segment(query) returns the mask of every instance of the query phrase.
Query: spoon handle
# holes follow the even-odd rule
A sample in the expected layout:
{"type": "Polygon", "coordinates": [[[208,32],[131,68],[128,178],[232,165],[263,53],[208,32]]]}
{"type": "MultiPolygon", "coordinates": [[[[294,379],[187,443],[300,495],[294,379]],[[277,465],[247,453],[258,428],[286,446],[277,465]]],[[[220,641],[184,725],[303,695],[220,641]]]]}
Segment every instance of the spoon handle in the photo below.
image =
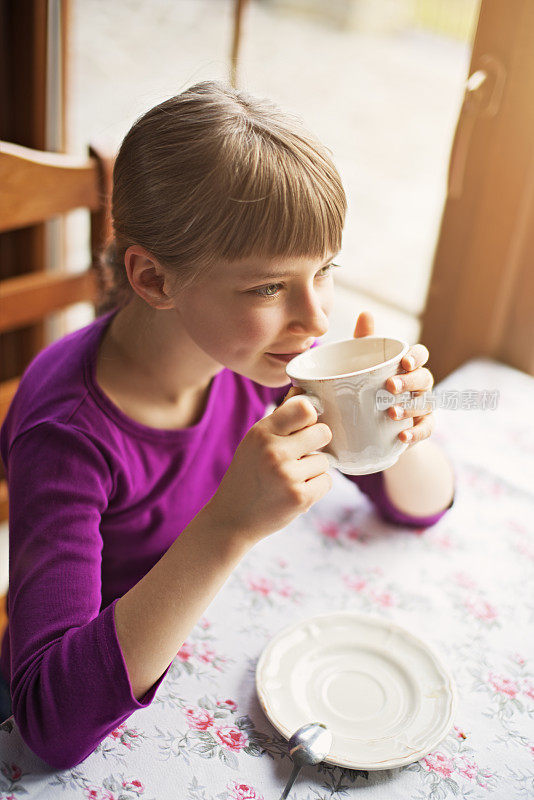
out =
{"type": "Polygon", "coordinates": [[[279,800],[286,800],[290,790],[292,787],[301,769],[301,765],[295,764],[292,771],[291,775],[281,796],[279,800]]]}

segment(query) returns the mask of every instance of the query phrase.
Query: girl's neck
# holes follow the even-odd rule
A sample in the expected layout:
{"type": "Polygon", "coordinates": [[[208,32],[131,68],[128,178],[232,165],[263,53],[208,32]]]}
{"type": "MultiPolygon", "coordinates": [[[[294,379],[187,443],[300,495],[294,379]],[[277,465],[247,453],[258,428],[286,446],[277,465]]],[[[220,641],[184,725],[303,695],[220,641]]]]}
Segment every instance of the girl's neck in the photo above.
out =
{"type": "Polygon", "coordinates": [[[193,342],[181,325],[179,316],[175,310],[155,310],[137,296],[116,314],[101,341],[97,358],[97,381],[102,389],[124,413],[142,423],[157,428],[170,428],[188,427],[198,421],[204,408],[211,380],[223,368],[193,342]]]}

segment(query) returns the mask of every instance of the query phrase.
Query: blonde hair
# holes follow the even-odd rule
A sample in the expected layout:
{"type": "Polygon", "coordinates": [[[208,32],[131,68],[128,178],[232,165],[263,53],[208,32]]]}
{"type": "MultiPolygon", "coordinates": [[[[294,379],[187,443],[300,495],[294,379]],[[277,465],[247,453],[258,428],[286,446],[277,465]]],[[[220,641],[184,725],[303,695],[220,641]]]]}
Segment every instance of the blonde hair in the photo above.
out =
{"type": "Polygon", "coordinates": [[[204,81],[154,107],[137,120],[124,139],[115,162],[113,178],[112,215],[115,238],[106,249],[101,266],[101,285],[105,295],[100,302],[100,312],[127,302],[133,294],[124,268],[124,252],[133,244],[141,245],[176,277],[176,287],[186,286],[219,262],[238,260],[249,257],[310,257],[324,258],[340,249],[346,210],[346,195],[328,149],[302,126],[300,119],[283,112],[269,100],[256,98],[217,81],[204,81]]]}

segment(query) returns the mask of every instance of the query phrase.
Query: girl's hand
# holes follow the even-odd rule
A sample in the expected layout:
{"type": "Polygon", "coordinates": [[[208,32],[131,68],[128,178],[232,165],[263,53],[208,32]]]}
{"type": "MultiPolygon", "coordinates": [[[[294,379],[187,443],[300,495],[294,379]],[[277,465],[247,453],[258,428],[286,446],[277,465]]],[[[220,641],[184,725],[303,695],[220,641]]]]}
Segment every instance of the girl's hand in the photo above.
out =
{"type": "MultiPolygon", "coordinates": [[[[406,370],[406,374],[387,379],[385,389],[394,395],[409,391],[415,396],[419,396],[431,390],[434,384],[434,378],[430,371],[422,366],[426,363],[429,357],[429,350],[423,344],[416,344],[410,348],[401,361],[401,367],[406,370]],[[413,358],[413,364],[408,360],[413,358]]],[[[413,427],[403,431],[398,435],[402,442],[409,442],[409,446],[430,437],[435,425],[435,418],[432,412],[432,404],[427,404],[424,409],[405,408],[399,404],[385,410],[391,418],[396,420],[413,417],[413,427]]],[[[374,329],[374,321],[370,312],[362,312],[358,318],[354,333],[355,338],[373,335],[374,329]]]]}
{"type": "Polygon", "coordinates": [[[317,412],[306,398],[299,395],[301,389],[293,387],[280,406],[269,415],[252,426],[238,447],[217,491],[206,508],[222,530],[252,543],[284,527],[296,517],[307,510],[330,490],[333,480],[328,473],[329,465],[325,453],[313,453],[330,442],[332,435],[327,424],[317,422],[317,412]]]}

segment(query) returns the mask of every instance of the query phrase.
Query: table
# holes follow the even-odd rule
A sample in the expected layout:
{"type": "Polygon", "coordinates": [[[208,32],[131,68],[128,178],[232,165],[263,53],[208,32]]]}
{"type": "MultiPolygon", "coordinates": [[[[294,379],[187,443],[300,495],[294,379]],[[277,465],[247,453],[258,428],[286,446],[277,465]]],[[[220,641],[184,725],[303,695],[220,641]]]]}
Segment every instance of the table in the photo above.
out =
{"type": "Polygon", "coordinates": [[[370,500],[336,472],[332,491],[305,515],[252,549],[216,597],[180,651],[149,709],[137,712],[101,743],[95,752],[76,768],[55,773],[27,749],[11,719],[0,730],[0,798],[92,798],[96,800],[269,800],[278,798],[291,770],[286,743],[265,717],[255,694],[255,665],[265,645],[279,630],[299,620],[331,610],[350,609],[379,614],[412,630],[433,646],[456,678],[459,700],[454,727],[444,741],[423,760],[402,769],[365,773],[324,765],[304,769],[290,795],[291,800],[358,798],[412,800],[457,798],[514,800],[534,797],[534,596],[532,588],[534,553],[534,428],[531,415],[534,378],[486,358],[467,362],[433,390],[437,426],[433,436],[454,460],[457,478],[456,504],[438,524],[425,530],[393,526],[379,519],[370,500]]]}

